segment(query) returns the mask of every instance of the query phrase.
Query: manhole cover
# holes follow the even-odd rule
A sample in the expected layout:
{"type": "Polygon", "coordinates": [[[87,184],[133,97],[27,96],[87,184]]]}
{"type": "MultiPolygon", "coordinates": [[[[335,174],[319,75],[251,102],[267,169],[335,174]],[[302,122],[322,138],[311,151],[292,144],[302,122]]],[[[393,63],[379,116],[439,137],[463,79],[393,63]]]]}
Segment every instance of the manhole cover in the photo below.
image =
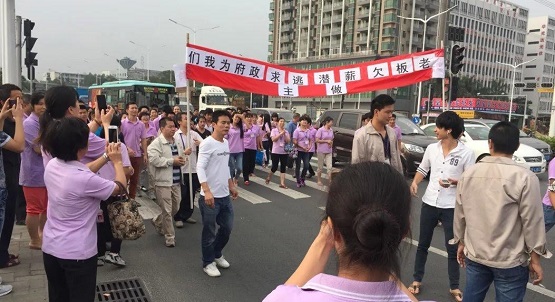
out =
{"type": "Polygon", "coordinates": [[[146,289],[143,283],[140,279],[123,279],[125,280],[120,280],[98,283],[96,287],[96,293],[97,301],[102,302],[150,302],[152,301],[146,290],[146,289]]]}

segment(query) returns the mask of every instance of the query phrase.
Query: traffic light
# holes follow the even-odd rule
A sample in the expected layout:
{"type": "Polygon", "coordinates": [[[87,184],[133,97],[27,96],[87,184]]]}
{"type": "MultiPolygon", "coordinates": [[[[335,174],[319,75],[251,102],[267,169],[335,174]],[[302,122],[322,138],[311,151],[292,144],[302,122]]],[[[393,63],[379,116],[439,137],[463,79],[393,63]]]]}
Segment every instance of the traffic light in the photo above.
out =
{"type": "Polygon", "coordinates": [[[24,32],[26,49],[25,64],[28,70],[28,77],[30,80],[34,80],[34,66],[38,66],[38,60],[36,59],[37,53],[32,51],[32,50],[37,40],[38,39],[31,36],[31,32],[35,25],[35,23],[30,20],[26,19],[24,22],[24,32]]]}
{"type": "Polygon", "coordinates": [[[451,65],[450,67],[452,74],[456,74],[463,68],[465,64],[462,62],[465,56],[464,55],[465,47],[460,47],[459,45],[455,45],[452,47],[451,54],[451,65]]]}

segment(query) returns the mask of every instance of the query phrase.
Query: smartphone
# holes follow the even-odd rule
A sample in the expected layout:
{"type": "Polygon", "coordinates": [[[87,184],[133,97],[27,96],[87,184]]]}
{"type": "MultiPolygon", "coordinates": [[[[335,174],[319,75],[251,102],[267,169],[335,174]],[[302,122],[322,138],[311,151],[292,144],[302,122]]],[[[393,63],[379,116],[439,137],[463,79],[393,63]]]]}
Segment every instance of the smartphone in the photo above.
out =
{"type": "Polygon", "coordinates": [[[107,105],[106,96],[102,94],[98,95],[97,96],[97,106],[99,109],[100,110],[106,110],[108,108],[107,105]]]}
{"type": "Polygon", "coordinates": [[[9,99],[9,106],[10,108],[16,105],[17,103],[17,99],[9,99]]]}
{"type": "Polygon", "coordinates": [[[441,182],[442,184],[447,185],[451,185],[451,182],[447,179],[442,179],[441,182]]]}
{"type": "Polygon", "coordinates": [[[112,126],[112,125],[108,127],[109,137],[109,142],[111,143],[115,143],[119,142],[119,131],[117,126],[112,126]]]}

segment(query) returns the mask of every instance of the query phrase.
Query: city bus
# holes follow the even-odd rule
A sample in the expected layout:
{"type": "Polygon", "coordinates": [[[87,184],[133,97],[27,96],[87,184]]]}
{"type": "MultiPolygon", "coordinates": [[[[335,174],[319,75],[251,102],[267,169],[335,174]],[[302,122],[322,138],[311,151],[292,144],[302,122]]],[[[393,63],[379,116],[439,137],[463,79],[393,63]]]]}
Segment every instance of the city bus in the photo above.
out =
{"type": "Polygon", "coordinates": [[[89,105],[92,107],[96,107],[96,96],[102,94],[106,95],[107,105],[118,105],[119,108],[125,108],[125,104],[131,101],[136,102],[138,106],[146,106],[150,107],[155,104],[160,108],[164,105],[175,105],[175,90],[174,86],[168,84],[154,83],[145,81],[127,80],[120,80],[122,81],[106,82],[100,85],[93,85],[89,87],[89,105]]]}

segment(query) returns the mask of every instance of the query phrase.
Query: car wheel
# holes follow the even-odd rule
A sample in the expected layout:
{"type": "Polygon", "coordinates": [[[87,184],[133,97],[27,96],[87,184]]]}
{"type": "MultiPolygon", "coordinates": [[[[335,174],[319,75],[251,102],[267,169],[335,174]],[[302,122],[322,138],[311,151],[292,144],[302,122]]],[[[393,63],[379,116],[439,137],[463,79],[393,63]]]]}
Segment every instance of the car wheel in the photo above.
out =
{"type": "Polygon", "coordinates": [[[480,161],[482,159],[488,156],[490,156],[490,154],[483,154],[481,155],[477,158],[476,163],[480,161]]]}

